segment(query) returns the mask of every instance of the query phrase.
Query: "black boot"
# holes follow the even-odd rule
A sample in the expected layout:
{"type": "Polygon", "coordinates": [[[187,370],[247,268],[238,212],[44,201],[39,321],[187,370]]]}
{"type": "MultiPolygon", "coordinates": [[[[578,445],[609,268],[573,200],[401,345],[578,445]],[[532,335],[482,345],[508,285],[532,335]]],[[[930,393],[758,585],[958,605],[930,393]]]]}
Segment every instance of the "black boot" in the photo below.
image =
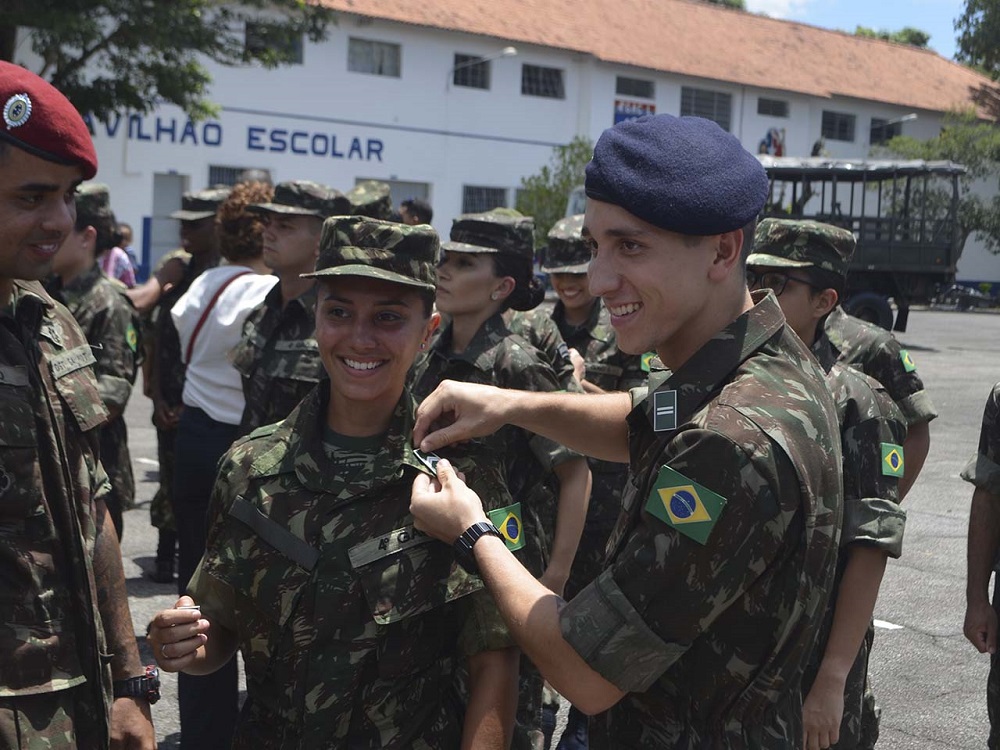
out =
{"type": "Polygon", "coordinates": [[[173,583],[175,579],[175,552],[177,536],[176,532],[160,529],[159,533],[157,550],[154,570],[146,575],[156,583],[173,583]]]}

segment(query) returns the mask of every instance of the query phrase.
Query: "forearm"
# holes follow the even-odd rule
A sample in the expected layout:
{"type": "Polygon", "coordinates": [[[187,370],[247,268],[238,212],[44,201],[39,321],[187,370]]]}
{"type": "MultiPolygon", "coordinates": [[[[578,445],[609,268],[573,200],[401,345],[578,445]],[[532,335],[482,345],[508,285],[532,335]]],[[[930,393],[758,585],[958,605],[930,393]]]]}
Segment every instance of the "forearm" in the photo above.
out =
{"type": "Polygon", "coordinates": [[[477,541],[474,550],[477,564],[488,589],[494,597],[503,618],[514,638],[552,686],[583,712],[592,714],[605,710],[619,701],[624,693],[590,667],[562,637],[558,614],[565,602],[535,580],[496,537],[488,536],[477,541]]]}
{"type": "Polygon", "coordinates": [[[916,480],[923,466],[929,451],[929,422],[922,422],[909,427],[903,444],[904,454],[904,473],[899,484],[899,496],[902,501],[916,480]]]}
{"type": "Polygon", "coordinates": [[[195,675],[205,675],[213,673],[227,663],[237,651],[238,643],[236,633],[212,621],[208,634],[208,639],[195,653],[191,662],[180,670],[186,674],[195,675]]]}
{"type": "Polygon", "coordinates": [[[1000,514],[998,510],[1000,499],[983,489],[976,488],[973,495],[970,512],[967,559],[968,572],[967,583],[967,601],[988,601],[989,595],[988,589],[995,557],[1000,543],[1000,514]]]}
{"type": "Polygon", "coordinates": [[[162,286],[160,281],[155,274],[146,282],[127,290],[126,293],[135,308],[140,312],[147,312],[155,306],[159,299],[162,293],[162,286]]]}
{"type": "Polygon", "coordinates": [[[586,519],[591,489],[591,475],[585,459],[577,458],[562,463],[553,468],[558,478],[560,487],[555,531],[549,565],[562,575],[568,576],[577,552],[586,519]]]}
{"type": "Polygon", "coordinates": [[[487,651],[468,657],[467,663],[469,674],[469,699],[465,716],[462,743],[463,750],[508,748],[511,742],[518,698],[518,675],[520,651],[514,647],[498,651],[487,651]]]}
{"type": "Polygon", "coordinates": [[[849,558],[836,597],[833,623],[821,664],[818,679],[824,676],[844,683],[856,659],[872,617],[887,559],[886,553],[876,548],[856,544],[848,550],[849,558]]]}
{"type": "Polygon", "coordinates": [[[628,438],[626,418],[632,406],[629,394],[615,393],[602,395],[513,391],[503,391],[508,398],[505,405],[508,421],[531,432],[544,436],[580,453],[604,460],[622,462],[628,462],[628,438]]]}
{"type": "Polygon", "coordinates": [[[93,568],[98,600],[98,607],[104,627],[108,649],[112,657],[111,664],[113,679],[119,680],[141,675],[142,667],[133,628],[117,536],[110,517],[102,500],[97,500],[95,522],[98,529],[94,546],[93,568]]]}
{"type": "Polygon", "coordinates": [[[580,383],[585,393],[590,394],[605,394],[609,392],[602,389],[598,386],[583,378],[580,383]]]}

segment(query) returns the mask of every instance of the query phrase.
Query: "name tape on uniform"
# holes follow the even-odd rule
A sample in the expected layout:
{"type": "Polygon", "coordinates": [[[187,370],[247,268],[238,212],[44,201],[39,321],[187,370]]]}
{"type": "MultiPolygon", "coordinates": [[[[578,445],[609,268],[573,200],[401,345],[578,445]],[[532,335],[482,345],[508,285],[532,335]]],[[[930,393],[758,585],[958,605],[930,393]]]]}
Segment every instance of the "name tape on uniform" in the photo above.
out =
{"type": "Polygon", "coordinates": [[[647,500],[645,508],[647,512],[700,544],[706,544],[708,538],[727,502],[725,498],[686,477],[667,466],[663,466],[660,470],[655,484],[647,500]]]}

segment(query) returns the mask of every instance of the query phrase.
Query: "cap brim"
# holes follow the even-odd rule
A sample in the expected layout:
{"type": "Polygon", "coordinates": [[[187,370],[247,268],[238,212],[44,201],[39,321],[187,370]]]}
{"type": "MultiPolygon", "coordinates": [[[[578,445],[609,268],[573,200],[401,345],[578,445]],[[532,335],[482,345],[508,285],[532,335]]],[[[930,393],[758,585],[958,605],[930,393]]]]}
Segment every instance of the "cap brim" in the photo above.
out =
{"type": "Polygon", "coordinates": [[[544,265],[540,268],[543,272],[548,274],[555,273],[584,274],[588,273],[589,263],[585,263],[583,264],[565,266],[554,266],[550,267],[544,265]]]}
{"type": "Polygon", "coordinates": [[[312,216],[318,218],[324,218],[319,212],[299,207],[273,203],[268,203],[264,204],[251,204],[246,207],[248,211],[259,213],[275,213],[289,215],[295,215],[312,216]]]}
{"type": "Polygon", "coordinates": [[[748,257],[746,263],[749,266],[785,267],[792,268],[800,268],[811,267],[816,264],[808,261],[796,261],[784,257],[763,253],[751,253],[748,257]]]}
{"type": "Polygon", "coordinates": [[[484,253],[499,254],[500,250],[496,248],[451,241],[441,242],[441,249],[448,252],[472,253],[479,254],[484,253]]]}
{"type": "Polygon", "coordinates": [[[360,264],[346,264],[331,267],[305,274],[301,274],[300,278],[325,278],[342,276],[365,277],[426,289],[436,290],[436,285],[420,281],[407,276],[368,265],[360,264]]]}
{"type": "Polygon", "coordinates": [[[170,214],[170,218],[185,221],[196,221],[215,216],[216,212],[214,211],[197,211],[179,210],[170,214]]]}

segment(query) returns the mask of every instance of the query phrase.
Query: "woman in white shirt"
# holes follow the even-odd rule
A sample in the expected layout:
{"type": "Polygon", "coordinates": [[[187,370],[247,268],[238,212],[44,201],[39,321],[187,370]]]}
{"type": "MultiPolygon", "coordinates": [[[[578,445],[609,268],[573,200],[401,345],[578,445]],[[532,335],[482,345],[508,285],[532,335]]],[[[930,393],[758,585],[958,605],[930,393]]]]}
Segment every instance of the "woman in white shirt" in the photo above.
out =
{"type": "MultiPolygon", "coordinates": [[[[262,262],[262,228],[255,214],[245,211],[246,205],[271,201],[272,187],[255,182],[237,185],[218,209],[215,227],[224,264],[203,272],[172,308],[171,314],[179,335],[183,360],[187,365],[183,397],[184,409],[178,426],[175,459],[176,470],[173,501],[178,534],[178,590],[182,595],[206,547],[206,514],[219,460],[235,440],[244,406],[241,376],[229,361],[229,353],[240,340],[243,324],[252,309],[260,303],[277,280],[262,262]]],[[[229,747],[238,711],[238,688],[235,658],[224,668],[206,677],[179,675],[179,702],[183,747],[229,747]]]]}

